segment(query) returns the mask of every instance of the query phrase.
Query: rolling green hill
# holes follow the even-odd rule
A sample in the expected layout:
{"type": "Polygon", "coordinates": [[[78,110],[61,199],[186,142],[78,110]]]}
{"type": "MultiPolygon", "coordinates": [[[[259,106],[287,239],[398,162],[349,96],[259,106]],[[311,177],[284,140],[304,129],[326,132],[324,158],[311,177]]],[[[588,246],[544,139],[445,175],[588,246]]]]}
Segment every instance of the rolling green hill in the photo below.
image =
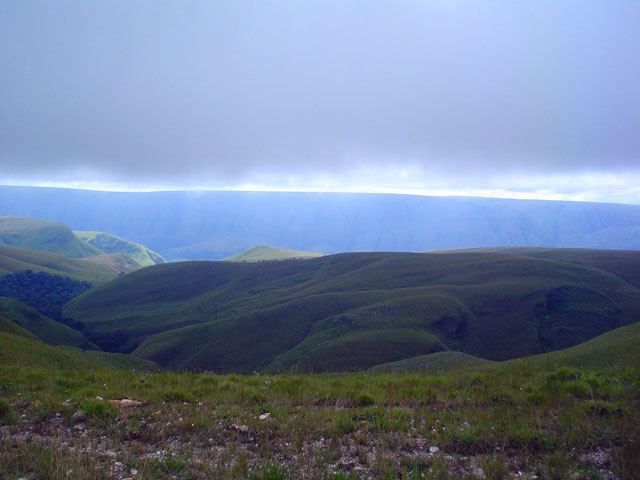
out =
{"type": "Polygon", "coordinates": [[[161,255],[139,244],[129,241],[108,233],[91,231],[75,231],[74,234],[78,239],[91,245],[100,251],[109,254],[124,254],[130,257],[136,262],[142,266],[146,266],[164,263],[167,261],[161,255]]]}
{"type": "MultiPolygon", "coordinates": [[[[29,307],[15,300],[3,297],[0,297],[0,316],[25,330],[29,332],[42,341],[51,345],[66,345],[85,349],[89,348],[94,349],[98,348],[87,340],[82,333],[46,317],[29,307]]],[[[8,333],[15,333],[5,326],[4,330],[8,333]]]]}
{"type": "Polygon", "coordinates": [[[11,247],[0,246],[0,276],[8,274],[30,270],[34,272],[44,272],[54,275],[67,276],[76,280],[87,281],[93,284],[102,284],[116,277],[122,273],[126,273],[140,268],[140,265],[121,255],[99,255],[83,258],[72,258],[55,253],[11,247]]]}
{"type": "Polygon", "coordinates": [[[0,218],[0,245],[19,248],[52,252],[74,258],[79,258],[102,254],[100,250],[76,238],[72,231],[63,223],[24,217],[9,216],[0,218]]]}
{"type": "Polygon", "coordinates": [[[521,366],[543,369],[552,369],[563,366],[569,366],[590,369],[605,369],[614,368],[622,370],[630,368],[640,368],[640,322],[639,322],[610,331],[583,343],[564,349],[547,353],[505,362],[506,367],[515,368],[521,366]]]}
{"type": "Polygon", "coordinates": [[[393,374],[404,373],[423,373],[433,375],[437,375],[458,370],[467,370],[472,368],[484,366],[501,362],[493,362],[459,352],[451,351],[444,351],[431,354],[417,356],[393,362],[383,363],[370,368],[369,372],[375,374],[389,373],[393,374]]]}
{"type": "Polygon", "coordinates": [[[600,269],[617,275],[636,287],[640,288],[640,250],[598,250],[579,248],[555,248],[533,247],[482,247],[480,248],[443,250],[429,253],[478,253],[482,252],[495,253],[502,253],[561,261],[600,269]]]}
{"type": "Polygon", "coordinates": [[[259,245],[227,257],[222,261],[239,262],[252,262],[278,260],[293,259],[303,259],[314,258],[323,256],[323,254],[276,248],[266,245],[259,245]]]}
{"type": "MultiPolygon", "coordinates": [[[[285,371],[295,369],[319,371],[365,369],[379,364],[446,350],[457,351],[491,360],[505,360],[568,347],[640,319],[640,289],[614,273],[626,263],[612,260],[599,268],[582,264],[563,259],[561,250],[557,259],[483,252],[441,254],[362,253],[333,255],[313,259],[250,263],[224,262],[184,262],[153,266],[119,278],[78,297],[66,307],[64,314],[85,324],[88,337],[105,350],[135,354],[171,368],[250,372],[262,369],[285,371]]],[[[618,252],[618,256],[633,261],[635,252],[618,252]]]]}
{"type": "Polygon", "coordinates": [[[374,366],[369,371],[376,374],[383,373],[401,373],[416,372],[432,374],[440,374],[452,371],[469,369],[479,367],[486,369],[506,368],[516,370],[523,367],[544,370],[551,370],[561,367],[572,367],[596,370],[613,368],[623,370],[629,368],[640,368],[640,321],[636,323],[612,330],[587,341],[571,347],[546,353],[500,362],[493,362],[459,352],[442,352],[418,356],[394,362],[387,363],[374,366]]]}

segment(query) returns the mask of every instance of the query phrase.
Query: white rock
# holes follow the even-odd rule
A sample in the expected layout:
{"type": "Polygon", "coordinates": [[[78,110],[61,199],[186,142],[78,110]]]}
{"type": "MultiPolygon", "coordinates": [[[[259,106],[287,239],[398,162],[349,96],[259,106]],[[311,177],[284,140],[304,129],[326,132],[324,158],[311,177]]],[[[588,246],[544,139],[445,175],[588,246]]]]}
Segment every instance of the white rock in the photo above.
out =
{"type": "Polygon", "coordinates": [[[96,399],[101,401],[105,399],[104,398],[98,395],[97,394],[96,399]]]}
{"type": "Polygon", "coordinates": [[[485,477],[485,474],[482,468],[478,467],[475,467],[472,472],[474,476],[475,476],[483,478],[485,477]]]}
{"type": "Polygon", "coordinates": [[[259,420],[266,420],[270,418],[271,414],[268,412],[263,414],[258,417],[259,420]]]}
{"type": "Polygon", "coordinates": [[[429,448],[429,452],[433,454],[433,453],[437,453],[439,450],[440,449],[436,446],[432,446],[429,448]]]}

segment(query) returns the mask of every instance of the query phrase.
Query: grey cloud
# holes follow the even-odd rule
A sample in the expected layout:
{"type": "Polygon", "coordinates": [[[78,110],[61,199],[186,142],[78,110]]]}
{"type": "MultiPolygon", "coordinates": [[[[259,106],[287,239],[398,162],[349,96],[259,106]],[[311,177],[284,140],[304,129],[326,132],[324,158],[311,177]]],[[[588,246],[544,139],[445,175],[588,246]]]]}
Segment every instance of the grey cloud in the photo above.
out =
{"type": "Polygon", "coordinates": [[[79,169],[113,180],[142,179],[182,185],[208,178],[220,184],[250,181],[261,174],[336,175],[360,162],[383,166],[407,164],[438,175],[465,175],[479,186],[503,172],[640,171],[640,3],[617,1],[509,2],[403,1],[317,2],[191,1],[30,2],[5,0],[0,9],[0,164],[7,177],[69,176],[79,169]]]}

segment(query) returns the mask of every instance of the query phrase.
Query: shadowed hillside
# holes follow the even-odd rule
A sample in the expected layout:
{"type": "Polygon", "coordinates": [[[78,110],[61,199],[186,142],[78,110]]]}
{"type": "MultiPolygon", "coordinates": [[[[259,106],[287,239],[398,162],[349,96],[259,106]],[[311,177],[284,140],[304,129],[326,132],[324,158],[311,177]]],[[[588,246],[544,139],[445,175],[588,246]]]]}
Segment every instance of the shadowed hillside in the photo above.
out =
{"type": "Polygon", "coordinates": [[[86,324],[88,337],[106,350],[131,352],[169,367],[246,372],[266,368],[273,370],[341,370],[364,369],[380,363],[451,349],[493,360],[504,360],[572,346],[640,318],[640,290],[612,272],[566,261],[497,253],[416,254],[384,253],[354,253],[328,256],[314,259],[251,263],[215,262],[185,262],[149,267],[120,278],[74,299],[63,313],[86,324]]]}
{"type": "MultiPolygon", "coordinates": [[[[0,297],[0,316],[27,331],[42,341],[51,345],[65,345],[82,348],[91,348],[96,349],[96,346],[86,340],[82,333],[48,318],[42,315],[36,311],[21,303],[12,299],[0,297]]],[[[8,333],[16,333],[5,325],[5,328],[0,328],[0,331],[5,331],[8,333]]]]}

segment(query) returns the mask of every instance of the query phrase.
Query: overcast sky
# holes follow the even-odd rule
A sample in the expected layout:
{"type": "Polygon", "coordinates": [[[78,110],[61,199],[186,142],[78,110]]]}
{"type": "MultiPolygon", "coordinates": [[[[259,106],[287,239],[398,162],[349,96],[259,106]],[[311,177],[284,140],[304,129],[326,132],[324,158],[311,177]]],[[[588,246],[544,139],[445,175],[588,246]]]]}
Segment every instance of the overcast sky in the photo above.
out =
{"type": "Polygon", "coordinates": [[[3,0],[0,4],[0,183],[144,189],[165,188],[218,188],[373,191],[576,199],[640,203],[640,1],[491,1],[316,1],[128,1],[3,0]]]}

